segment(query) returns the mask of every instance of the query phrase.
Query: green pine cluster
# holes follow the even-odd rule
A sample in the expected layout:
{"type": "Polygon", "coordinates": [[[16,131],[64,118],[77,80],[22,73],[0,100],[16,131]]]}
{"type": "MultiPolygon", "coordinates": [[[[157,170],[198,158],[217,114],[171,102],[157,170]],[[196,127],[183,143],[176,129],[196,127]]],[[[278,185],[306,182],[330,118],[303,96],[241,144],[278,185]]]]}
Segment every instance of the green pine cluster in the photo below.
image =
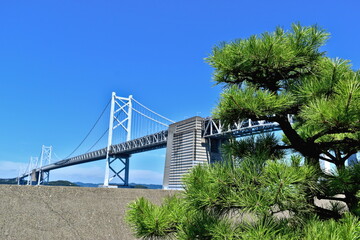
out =
{"type": "Polygon", "coordinates": [[[211,54],[206,60],[214,69],[214,81],[225,86],[213,115],[227,125],[247,119],[278,122],[284,134],[281,142],[272,134],[262,135],[239,139],[231,139],[222,146],[223,162],[209,165],[199,165],[183,178],[184,190],[181,194],[167,198],[161,206],[157,206],[142,198],[130,204],[127,219],[137,236],[146,239],[321,239],[360,239],[360,204],[360,164],[345,165],[346,160],[360,150],[360,72],[352,69],[349,61],[329,58],[320,50],[330,35],[318,26],[305,27],[295,23],[288,32],[281,28],[245,39],[241,39],[216,46],[211,54]],[[333,165],[332,171],[323,171],[320,166],[320,160],[327,161],[333,165]],[[290,151],[294,153],[289,157],[286,153],[290,151]]]}

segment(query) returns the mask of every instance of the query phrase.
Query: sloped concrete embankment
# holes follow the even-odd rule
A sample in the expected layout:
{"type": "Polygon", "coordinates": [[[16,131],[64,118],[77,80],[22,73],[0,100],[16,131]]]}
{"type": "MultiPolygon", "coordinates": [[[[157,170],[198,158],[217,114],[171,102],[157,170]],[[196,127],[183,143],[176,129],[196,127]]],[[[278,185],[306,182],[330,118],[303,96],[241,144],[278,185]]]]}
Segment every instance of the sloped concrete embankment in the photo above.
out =
{"type": "Polygon", "coordinates": [[[124,221],[124,216],[127,209],[127,204],[137,198],[142,196],[147,198],[156,204],[160,204],[165,196],[176,193],[173,191],[138,189],[117,189],[95,188],[64,187],[36,186],[25,186],[3,185],[0,188],[0,239],[42,239],[46,240],[69,239],[115,239],[126,240],[136,239],[132,234],[130,228],[124,221]]]}

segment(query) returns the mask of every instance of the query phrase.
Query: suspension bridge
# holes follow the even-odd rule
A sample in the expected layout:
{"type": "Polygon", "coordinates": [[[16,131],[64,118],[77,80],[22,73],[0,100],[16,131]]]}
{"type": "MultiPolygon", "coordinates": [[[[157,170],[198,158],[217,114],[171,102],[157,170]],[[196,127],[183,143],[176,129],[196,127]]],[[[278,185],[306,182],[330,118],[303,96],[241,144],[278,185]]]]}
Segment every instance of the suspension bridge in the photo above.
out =
{"type": "Polygon", "coordinates": [[[119,97],[113,92],[110,100],[89,132],[75,149],[66,157],[55,162],[51,162],[53,151],[52,146],[42,146],[40,157],[31,157],[27,169],[17,177],[19,183],[24,182],[29,185],[35,184],[40,185],[49,181],[50,171],[61,168],[101,160],[106,160],[104,182],[103,187],[109,187],[114,178],[126,187],[129,183],[129,165],[131,155],[161,148],[166,148],[166,154],[163,184],[164,189],[177,189],[182,188],[181,177],[197,164],[211,163],[221,160],[220,147],[221,143],[232,136],[239,137],[260,133],[280,130],[279,124],[273,122],[248,120],[232,124],[231,126],[225,126],[218,120],[210,118],[204,118],[197,116],[177,122],[171,120],[157,113],[139,102],[131,95],[127,97],[119,97]],[[99,122],[110,105],[110,117],[108,127],[88,150],[84,153],[75,155],[75,153],[89,136],[99,122]],[[107,140],[102,146],[98,147],[107,135],[107,140]]]}

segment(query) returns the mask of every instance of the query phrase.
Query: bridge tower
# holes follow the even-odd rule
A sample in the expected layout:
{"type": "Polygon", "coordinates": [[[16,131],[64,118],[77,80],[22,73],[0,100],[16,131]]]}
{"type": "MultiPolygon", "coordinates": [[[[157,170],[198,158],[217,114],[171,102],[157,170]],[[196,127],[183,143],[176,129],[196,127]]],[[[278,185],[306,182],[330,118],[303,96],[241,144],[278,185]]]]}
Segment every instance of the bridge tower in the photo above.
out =
{"type": "Polygon", "coordinates": [[[106,158],[106,165],[104,183],[104,187],[108,187],[110,181],[117,177],[119,179],[123,182],[124,186],[128,186],[129,176],[129,160],[130,156],[129,154],[123,155],[111,155],[111,148],[113,137],[113,132],[117,127],[121,127],[126,133],[126,141],[131,141],[132,110],[132,102],[133,98],[131,94],[128,98],[120,97],[116,96],[115,92],[113,91],[111,99],[110,116],[108,136],[108,140],[106,158]],[[112,176],[110,176],[110,169],[112,173],[111,172],[112,176]],[[120,164],[120,167],[117,165],[120,164]]]}
{"type": "Polygon", "coordinates": [[[38,185],[49,182],[49,171],[42,171],[41,169],[44,165],[48,165],[51,163],[52,147],[53,146],[48,146],[42,145],[42,150],[40,160],[39,170],[37,173],[38,175],[36,181],[37,179],[37,185],[38,185]]]}
{"type": "MultiPolygon", "coordinates": [[[[27,185],[32,185],[33,181],[31,172],[29,171],[33,171],[31,170],[37,168],[38,163],[39,161],[38,157],[31,157],[29,163],[27,171],[28,174],[27,185]]],[[[37,184],[37,181],[36,182],[37,184]]]]}

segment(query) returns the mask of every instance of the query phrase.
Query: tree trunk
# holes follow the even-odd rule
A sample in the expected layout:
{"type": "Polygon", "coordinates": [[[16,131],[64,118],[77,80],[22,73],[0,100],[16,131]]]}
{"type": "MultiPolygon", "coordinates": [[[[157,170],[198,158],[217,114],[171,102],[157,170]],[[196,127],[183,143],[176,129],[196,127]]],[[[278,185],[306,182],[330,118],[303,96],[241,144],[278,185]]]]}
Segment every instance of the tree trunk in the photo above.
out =
{"type": "Polygon", "coordinates": [[[350,212],[354,212],[354,210],[356,210],[358,206],[358,200],[355,194],[350,192],[345,192],[346,202],[346,203],[348,207],[350,212]]]}
{"type": "Polygon", "coordinates": [[[277,120],[281,128],[288,139],[295,150],[301,153],[305,158],[307,162],[308,163],[314,166],[318,169],[320,169],[319,161],[320,151],[316,145],[316,144],[307,142],[302,138],[300,136],[292,127],[286,116],[282,116],[284,117],[279,117],[277,120]]]}

